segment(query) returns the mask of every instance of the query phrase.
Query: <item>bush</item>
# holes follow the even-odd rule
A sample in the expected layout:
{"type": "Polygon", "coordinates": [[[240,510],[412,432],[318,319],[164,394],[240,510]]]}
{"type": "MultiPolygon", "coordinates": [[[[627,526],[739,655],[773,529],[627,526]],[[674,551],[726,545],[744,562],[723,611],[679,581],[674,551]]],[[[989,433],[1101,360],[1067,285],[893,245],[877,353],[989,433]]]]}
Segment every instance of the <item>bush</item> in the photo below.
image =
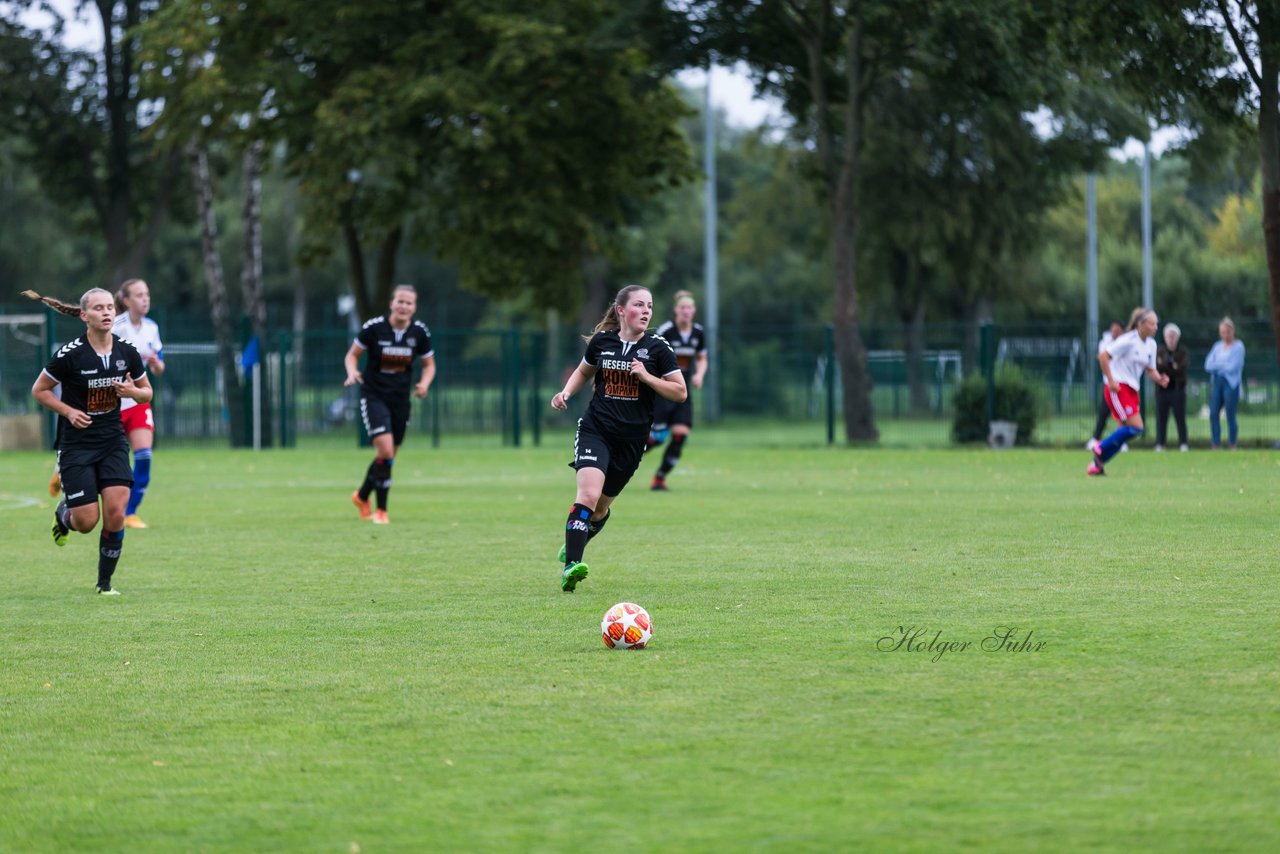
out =
{"type": "MultiPolygon", "coordinates": [[[[1030,444],[1042,403],[1037,389],[1015,365],[1004,365],[997,370],[994,385],[993,420],[1013,421],[1017,424],[1016,445],[1030,444]]],[[[956,442],[986,442],[988,438],[988,426],[986,416],[986,398],[987,384],[984,375],[975,372],[963,380],[954,396],[954,408],[953,437],[956,442]]]]}

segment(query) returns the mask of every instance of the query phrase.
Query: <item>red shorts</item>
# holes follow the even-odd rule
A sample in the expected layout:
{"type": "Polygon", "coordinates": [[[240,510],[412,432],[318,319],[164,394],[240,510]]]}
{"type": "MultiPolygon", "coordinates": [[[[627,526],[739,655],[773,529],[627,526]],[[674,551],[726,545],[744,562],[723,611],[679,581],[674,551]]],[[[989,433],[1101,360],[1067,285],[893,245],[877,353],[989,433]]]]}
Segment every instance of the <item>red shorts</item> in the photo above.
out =
{"type": "Polygon", "coordinates": [[[131,432],[138,429],[145,429],[155,431],[152,410],[149,403],[141,403],[122,411],[121,417],[126,435],[131,432]]]}
{"type": "Polygon", "coordinates": [[[1108,386],[1104,386],[1104,397],[1113,416],[1118,421],[1122,423],[1139,411],[1139,396],[1138,391],[1121,382],[1118,393],[1114,391],[1108,386]]]}

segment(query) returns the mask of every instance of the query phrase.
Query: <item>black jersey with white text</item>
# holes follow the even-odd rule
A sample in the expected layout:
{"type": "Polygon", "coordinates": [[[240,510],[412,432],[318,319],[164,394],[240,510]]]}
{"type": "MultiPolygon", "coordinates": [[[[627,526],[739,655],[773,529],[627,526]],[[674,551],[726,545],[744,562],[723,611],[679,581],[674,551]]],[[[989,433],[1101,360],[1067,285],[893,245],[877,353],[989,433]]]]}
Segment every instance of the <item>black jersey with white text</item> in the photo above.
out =
{"type": "Polygon", "coordinates": [[[691,382],[695,369],[698,354],[706,352],[706,337],[704,328],[695,322],[687,336],[680,332],[674,321],[668,320],[658,327],[655,334],[665,339],[672,347],[687,385],[691,382]]]}
{"type": "Polygon", "coordinates": [[[59,415],[59,449],[98,449],[123,440],[124,432],[120,414],[120,399],[113,382],[128,377],[136,381],[147,374],[141,356],[135,347],[113,334],[110,354],[98,354],[85,336],[78,337],[59,349],[43,370],[62,386],[61,398],[64,403],[89,415],[92,420],[88,427],[78,430],[59,415]]]}
{"type": "Polygon", "coordinates": [[[632,359],[640,359],[650,373],[662,379],[680,369],[672,347],[662,338],[647,331],[638,342],[624,342],[616,331],[602,331],[594,335],[587,345],[582,361],[595,368],[594,392],[582,421],[602,435],[646,436],[651,426],[656,393],[650,386],[639,381],[630,371],[632,359]]]}
{"type": "Polygon", "coordinates": [[[407,398],[412,384],[414,363],[434,354],[431,335],[427,325],[415,319],[403,330],[396,330],[383,315],[366,322],[356,337],[355,342],[367,352],[362,387],[365,392],[389,400],[407,398]]]}

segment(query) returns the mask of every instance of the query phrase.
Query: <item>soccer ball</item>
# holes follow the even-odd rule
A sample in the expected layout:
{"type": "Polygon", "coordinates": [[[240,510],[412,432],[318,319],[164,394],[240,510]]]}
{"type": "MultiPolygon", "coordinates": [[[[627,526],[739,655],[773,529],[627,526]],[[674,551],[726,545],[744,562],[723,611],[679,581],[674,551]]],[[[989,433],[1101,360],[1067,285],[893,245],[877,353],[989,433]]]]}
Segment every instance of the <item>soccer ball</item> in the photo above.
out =
{"type": "Polygon", "coordinates": [[[643,649],[652,638],[653,630],[651,618],[644,608],[633,603],[625,602],[614,605],[606,612],[602,620],[601,629],[604,644],[612,649],[643,649]]]}

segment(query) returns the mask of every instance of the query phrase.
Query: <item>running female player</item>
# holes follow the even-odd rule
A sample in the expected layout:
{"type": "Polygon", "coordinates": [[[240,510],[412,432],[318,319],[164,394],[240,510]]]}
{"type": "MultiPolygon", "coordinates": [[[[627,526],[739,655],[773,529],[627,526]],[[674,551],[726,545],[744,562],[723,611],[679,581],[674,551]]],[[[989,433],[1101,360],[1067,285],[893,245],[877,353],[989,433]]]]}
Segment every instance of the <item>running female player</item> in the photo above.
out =
{"type": "Polygon", "coordinates": [[[639,467],[652,422],[656,396],[681,403],[687,395],[684,379],[670,344],[646,330],[653,311],[651,291],[636,284],[622,288],[587,341],[585,356],[550,402],[553,409],[564,410],[570,397],[594,379],[594,393],[577,427],[572,467],[576,469],[576,496],[567,520],[564,546],[560,554],[562,565],[561,590],[572,593],[589,571],[582,559],[587,542],[602,530],[610,515],[610,506],[639,467]]]}
{"type": "MultiPolygon", "coordinates": [[[[696,304],[690,291],[683,290],[676,293],[672,319],[659,326],[655,334],[667,341],[673,349],[687,387],[701,388],[708,365],[705,330],[693,320],[696,310],[696,304]]],[[[667,491],[666,477],[678,462],[685,442],[693,425],[693,401],[691,396],[679,403],[660,398],[655,402],[654,419],[648,442],[648,449],[661,445],[669,433],[670,439],[651,485],[653,491],[667,491]]]]}
{"type": "Polygon", "coordinates": [[[125,510],[132,482],[128,445],[119,411],[122,397],[144,404],[153,396],[142,358],[134,347],[111,333],[116,311],[113,296],[106,290],[94,288],[82,295],[78,306],[25,290],[24,295],[40,300],[61,313],[79,317],[86,325],[86,333],[60,348],[35,381],[31,392],[39,403],[59,415],[59,457],[63,497],[55,511],[52,533],[56,546],[65,546],[70,530],[88,534],[102,521],[99,547],[97,593],[119,595],[111,583],[122,550],[125,510]],[[63,386],[61,399],[53,392],[57,385],[63,386]]]}
{"type": "MultiPolygon", "coordinates": [[[[150,308],[150,293],[146,282],[140,279],[129,279],[120,286],[115,295],[118,316],[115,321],[113,331],[116,336],[132,344],[142,357],[149,374],[162,375],[165,369],[161,341],[157,324],[147,316],[150,308]]],[[[146,493],[150,480],[155,427],[151,403],[137,403],[128,397],[121,400],[121,417],[133,456],[133,483],[126,509],[124,524],[130,528],[147,528],[147,524],[139,517],[137,511],[146,493]]]]}
{"type": "Polygon", "coordinates": [[[393,291],[389,313],[366,322],[345,356],[346,386],[361,384],[361,414],[365,428],[375,447],[375,458],[368,468],[364,481],[351,498],[362,520],[371,519],[376,524],[389,524],[387,510],[394,458],[404,438],[410,414],[410,388],[419,399],[425,398],[436,373],[431,336],[426,325],[413,319],[416,308],[416,290],[410,285],[397,285],[393,291]],[[411,382],[414,361],[422,363],[421,377],[415,385],[411,382]],[[364,373],[359,372],[358,361],[362,352],[367,354],[364,373]],[[370,494],[376,494],[377,511],[370,509],[370,494]]]}
{"type": "Polygon", "coordinates": [[[1169,377],[1156,371],[1157,344],[1154,337],[1158,327],[1158,318],[1155,312],[1145,306],[1134,309],[1126,332],[1107,345],[1098,356],[1105,383],[1104,393],[1113,416],[1122,425],[1093,449],[1093,459],[1086,471],[1091,476],[1105,475],[1104,466],[1128,441],[1141,435],[1144,428],[1139,406],[1139,388],[1144,373],[1162,388],[1168,385],[1169,377]]]}

